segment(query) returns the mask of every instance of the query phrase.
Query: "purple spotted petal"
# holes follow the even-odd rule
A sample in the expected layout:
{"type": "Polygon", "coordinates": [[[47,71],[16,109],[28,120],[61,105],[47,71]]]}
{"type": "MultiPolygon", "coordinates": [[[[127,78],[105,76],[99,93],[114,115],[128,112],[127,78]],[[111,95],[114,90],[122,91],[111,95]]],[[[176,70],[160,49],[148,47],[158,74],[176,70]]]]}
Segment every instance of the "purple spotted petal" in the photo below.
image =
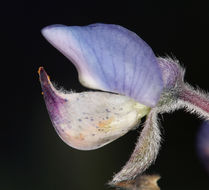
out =
{"type": "Polygon", "coordinates": [[[151,48],[140,38],[134,33],[118,25],[102,24],[94,24],[86,26],[72,26],[70,27],[62,25],[54,25],[46,27],[41,32],[48,41],[68,58],[69,58],[76,67],[79,74],[79,79],[82,84],[88,87],[106,91],[114,92],[128,96],[143,104],[152,107],[156,105],[159,99],[163,87],[163,83],[160,69],[155,56],[151,48]]]}
{"type": "Polygon", "coordinates": [[[39,70],[40,81],[42,88],[45,101],[52,123],[61,139],[70,146],[82,150],[89,150],[101,147],[109,143],[123,135],[138,125],[142,117],[149,113],[150,108],[141,104],[126,96],[104,92],[83,92],[81,93],[63,92],[54,88],[42,66],[39,70]]]}
{"type": "Polygon", "coordinates": [[[209,124],[208,122],[204,122],[201,126],[198,134],[197,141],[197,148],[198,154],[201,160],[201,161],[205,167],[208,172],[209,172],[209,124]]]}

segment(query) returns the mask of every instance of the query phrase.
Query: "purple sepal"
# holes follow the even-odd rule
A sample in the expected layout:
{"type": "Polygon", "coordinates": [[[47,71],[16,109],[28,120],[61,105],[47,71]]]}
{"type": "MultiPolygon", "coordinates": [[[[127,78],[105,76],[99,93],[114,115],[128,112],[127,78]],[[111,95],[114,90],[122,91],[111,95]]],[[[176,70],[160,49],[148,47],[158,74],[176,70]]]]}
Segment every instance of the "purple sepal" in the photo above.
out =
{"type": "Polygon", "coordinates": [[[46,27],[41,32],[48,41],[68,58],[69,58],[76,67],[78,71],[80,80],[82,84],[88,87],[106,91],[114,92],[128,96],[145,105],[152,107],[156,106],[163,88],[163,83],[160,69],[155,56],[151,48],[139,37],[134,33],[118,25],[106,24],[94,24],[86,26],[72,26],[70,27],[62,25],[54,25],[46,27]]]}
{"type": "Polygon", "coordinates": [[[169,89],[174,88],[177,83],[178,80],[182,79],[182,77],[184,74],[184,70],[178,65],[178,61],[176,60],[174,60],[168,57],[169,58],[165,58],[159,57],[158,59],[157,57],[158,63],[159,64],[162,74],[163,81],[164,87],[165,89],[169,89]]]}

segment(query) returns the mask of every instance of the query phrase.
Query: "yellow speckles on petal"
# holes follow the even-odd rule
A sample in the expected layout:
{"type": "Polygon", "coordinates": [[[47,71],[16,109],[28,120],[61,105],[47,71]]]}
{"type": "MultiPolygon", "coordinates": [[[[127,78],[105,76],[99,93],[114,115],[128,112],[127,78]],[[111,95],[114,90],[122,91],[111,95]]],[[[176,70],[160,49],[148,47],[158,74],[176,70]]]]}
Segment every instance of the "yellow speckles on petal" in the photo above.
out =
{"type": "Polygon", "coordinates": [[[108,119],[103,121],[100,121],[97,125],[99,128],[100,129],[106,132],[112,130],[112,126],[110,125],[114,119],[114,117],[112,117],[108,119]]]}
{"type": "Polygon", "coordinates": [[[82,133],[78,133],[80,134],[74,138],[81,141],[83,141],[85,139],[83,134],[82,133]]]}
{"type": "Polygon", "coordinates": [[[102,128],[106,126],[107,125],[108,125],[112,122],[114,118],[112,117],[106,120],[102,121],[101,120],[98,124],[98,126],[102,128]]]}

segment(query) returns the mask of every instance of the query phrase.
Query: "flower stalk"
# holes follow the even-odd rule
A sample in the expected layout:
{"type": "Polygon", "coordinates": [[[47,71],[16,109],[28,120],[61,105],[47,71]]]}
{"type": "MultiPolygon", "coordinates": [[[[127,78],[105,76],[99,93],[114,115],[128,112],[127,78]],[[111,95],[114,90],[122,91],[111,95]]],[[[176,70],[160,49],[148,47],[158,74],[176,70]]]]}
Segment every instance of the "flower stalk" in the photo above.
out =
{"type": "Polygon", "coordinates": [[[110,186],[118,183],[122,181],[132,180],[138,175],[139,175],[149,167],[153,162],[156,158],[160,147],[160,143],[161,139],[160,130],[158,126],[157,119],[157,114],[154,108],[148,115],[146,121],[136,144],[136,146],[129,160],[119,173],[116,174],[113,178],[112,182],[110,182],[110,186]]]}
{"type": "Polygon", "coordinates": [[[186,107],[186,110],[192,113],[195,113],[199,116],[205,119],[209,120],[209,97],[206,93],[199,91],[201,90],[196,90],[192,87],[190,85],[186,84],[180,92],[179,95],[179,99],[180,103],[186,107]]]}

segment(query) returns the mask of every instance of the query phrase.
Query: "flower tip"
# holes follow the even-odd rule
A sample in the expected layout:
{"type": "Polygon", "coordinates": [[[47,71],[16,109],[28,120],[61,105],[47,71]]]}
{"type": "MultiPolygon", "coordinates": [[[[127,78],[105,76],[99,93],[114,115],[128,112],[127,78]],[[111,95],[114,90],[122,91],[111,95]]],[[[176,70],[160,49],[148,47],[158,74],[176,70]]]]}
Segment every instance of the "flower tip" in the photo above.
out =
{"type": "Polygon", "coordinates": [[[62,28],[63,26],[64,28],[64,25],[58,24],[52,24],[54,25],[50,25],[45,27],[41,29],[41,33],[49,42],[52,37],[53,40],[54,35],[56,36],[58,29],[62,28]]]}
{"type": "Polygon", "coordinates": [[[50,31],[52,27],[53,26],[55,25],[50,25],[48,26],[47,26],[41,29],[41,34],[45,37],[50,31]]]}
{"type": "Polygon", "coordinates": [[[38,74],[40,75],[41,71],[44,70],[43,66],[40,66],[38,70],[38,74]]]}
{"type": "Polygon", "coordinates": [[[42,29],[41,28],[41,33],[45,39],[46,39],[50,42],[52,41],[50,40],[53,36],[53,35],[56,30],[54,29],[57,28],[53,26],[55,25],[49,25],[51,26],[47,26],[42,29]]]}
{"type": "Polygon", "coordinates": [[[43,67],[41,67],[43,66],[39,67],[38,71],[39,77],[39,81],[40,79],[41,84],[48,84],[50,82],[50,78],[47,74],[43,67]]]}

